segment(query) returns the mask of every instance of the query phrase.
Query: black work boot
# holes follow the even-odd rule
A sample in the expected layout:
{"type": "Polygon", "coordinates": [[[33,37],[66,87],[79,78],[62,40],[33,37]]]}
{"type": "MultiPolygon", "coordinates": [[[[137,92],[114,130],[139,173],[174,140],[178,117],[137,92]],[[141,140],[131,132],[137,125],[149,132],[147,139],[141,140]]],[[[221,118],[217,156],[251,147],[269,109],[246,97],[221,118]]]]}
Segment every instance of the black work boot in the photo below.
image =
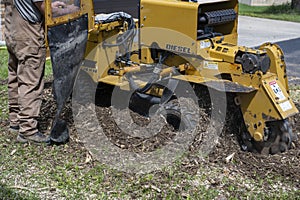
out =
{"type": "Polygon", "coordinates": [[[47,144],[50,143],[50,139],[49,137],[45,135],[40,132],[36,132],[35,134],[28,136],[24,136],[23,134],[19,134],[17,138],[17,142],[24,143],[30,142],[37,143],[43,143],[47,144]]]}

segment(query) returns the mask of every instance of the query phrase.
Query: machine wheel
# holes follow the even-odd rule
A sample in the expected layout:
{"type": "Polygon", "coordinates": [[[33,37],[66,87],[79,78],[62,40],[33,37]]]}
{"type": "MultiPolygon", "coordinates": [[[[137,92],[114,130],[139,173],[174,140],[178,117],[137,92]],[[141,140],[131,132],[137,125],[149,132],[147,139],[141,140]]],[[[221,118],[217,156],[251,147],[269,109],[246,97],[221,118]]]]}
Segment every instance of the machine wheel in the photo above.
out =
{"type": "Polygon", "coordinates": [[[111,85],[104,83],[99,82],[96,89],[95,98],[95,105],[102,107],[107,107],[111,106],[111,101],[113,90],[116,89],[113,85],[111,85]]]}
{"type": "Polygon", "coordinates": [[[275,154],[287,151],[292,147],[292,142],[296,140],[296,136],[292,133],[292,129],[288,119],[280,120],[276,121],[266,122],[265,135],[265,141],[261,142],[256,141],[252,138],[245,125],[242,113],[239,106],[234,103],[235,94],[230,94],[230,97],[228,99],[228,107],[227,118],[228,116],[227,122],[227,126],[231,128],[235,132],[237,133],[237,139],[239,143],[242,150],[251,152],[255,152],[263,154],[275,154]]]}
{"type": "Polygon", "coordinates": [[[178,99],[180,100],[176,99],[171,100],[158,109],[157,113],[163,116],[170,125],[177,131],[185,131],[189,129],[195,129],[198,123],[198,119],[195,118],[195,115],[199,115],[199,109],[195,102],[192,99],[180,97],[182,98],[178,99]]]}
{"type": "Polygon", "coordinates": [[[296,140],[296,138],[292,132],[291,126],[290,125],[288,119],[284,119],[284,120],[269,122],[266,124],[267,128],[264,133],[267,135],[267,140],[263,142],[258,142],[254,141],[254,139],[250,137],[249,133],[243,133],[243,138],[242,136],[243,141],[242,148],[243,150],[252,151],[257,151],[258,153],[265,154],[275,154],[284,152],[290,149],[292,145],[292,142],[296,140]]]}

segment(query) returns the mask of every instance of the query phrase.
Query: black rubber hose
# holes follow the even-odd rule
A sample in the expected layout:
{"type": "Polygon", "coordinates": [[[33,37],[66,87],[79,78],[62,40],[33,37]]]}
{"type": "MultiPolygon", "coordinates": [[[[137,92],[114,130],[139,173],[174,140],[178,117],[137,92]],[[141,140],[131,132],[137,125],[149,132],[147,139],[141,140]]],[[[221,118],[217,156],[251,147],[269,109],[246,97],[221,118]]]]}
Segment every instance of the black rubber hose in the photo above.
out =
{"type": "Polygon", "coordinates": [[[202,34],[204,35],[197,36],[197,40],[208,39],[213,38],[219,36],[223,36],[223,34],[219,33],[208,33],[206,34],[202,34]]]}
{"type": "Polygon", "coordinates": [[[128,21],[128,31],[125,32],[123,36],[122,41],[115,44],[109,44],[105,42],[103,42],[103,46],[106,47],[112,47],[119,46],[123,44],[127,41],[128,41],[129,38],[134,36],[135,32],[135,23],[133,19],[130,15],[126,14],[119,13],[114,15],[113,15],[125,20],[127,23],[128,21]]]}
{"type": "Polygon", "coordinates": [[[143,88],[138,87],[135,83],[134,81],[131,73],[127,73],[126,76],[129,82],[130,88],[135,91],[142,93],[143,93],[147,92],[158,79],[159,76],[156,74],[152,75],[150,79],[147,83],[143,88]]]}
{"type": "MultiPolygon", "coordinates": [[[[130,88],[138,92],[143,93],[147,92],[158,79],[160,74],[158,73],[153,73],[153,74],[150,79],[147,83],[143,88],[138,87],[135,83],[132,76],[132,72],[131,74],[130,72],[125,75],[127,78],[129,82],[130,88]]],[[[168,54],[164,56],[165,57],[160,56],[159,63],[157,65],[154,69],[157,68],[160,70],[162,69],[162,64],[166,59],[168,56],[168,54]]]]}

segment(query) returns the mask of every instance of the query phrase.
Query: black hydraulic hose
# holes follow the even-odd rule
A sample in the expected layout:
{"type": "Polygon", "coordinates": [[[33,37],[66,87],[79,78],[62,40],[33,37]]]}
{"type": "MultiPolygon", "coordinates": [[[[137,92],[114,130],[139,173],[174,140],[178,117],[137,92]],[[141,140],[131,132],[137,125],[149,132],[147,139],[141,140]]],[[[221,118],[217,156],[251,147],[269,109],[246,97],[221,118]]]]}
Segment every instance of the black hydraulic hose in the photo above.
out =
{"type": "Polygon", "coordinates": [[[127,34],[126,34],[125,38],[122,38],[124,39],[120,42],[115,44],[111,44],[104,42],[103,41],[103,46],[106,47],[112,47],[119,46],[125,43],[129,38],[129,37],[134,35],[135,31],[134,30],[130,30],[124,33],[129,33],[127,34]]]}
{"type": "Polygon", "coordinates": [[[147,83],[143,88],[138,87],[135,83],[132,76],[132,73],[127,73],[126,76],[128,79],[131,90],[132,88],[135,91],[142,93],[143,93],[147,92],[158,79],[160,75],[160,72],[162,68],[162,64],[166,59],[168,56],[168,54],[163,57],[160,55],[159,63],[154,67],[153,74],[150,79],[147,83]]]}
{"type": "MultiPolygon", "coordinates": [[[[211,41],[212,48],[214,48],[214,41],[213,43],[212,38],[219,36],[223,36],[223,35],[222,33],[218,33],[210,32],[212,33],[202,34],[204,35],[197,36],[197,40],[209,39],[210,43],[211,41]]],[[[222,38],[220,41],[221,41],[224,39],[222,38]]]]}
{"type": "Polygon", "coordinates": [[[219,36],[223,36],[223,34],[221,33],[208,33],[206,34],[202,34],[204,35],[197,36],[197,40],[208,39],[213,38],[219,36]]]}
{"type": "Polygon", "coordinates": [[[142,93],[143,93],[147,92],[158,79],[159,76],[157,75],[153,75],[147,83],[143,88],[141,88],[137,85],[136,85],[134,81],[131,73],[127,73],[126,76],[129,82],[130,88],[135,91],[142,93]]]}
{"type": "Polygon", "coordinates": [[[122,41],[119,42],[115,44],[111,44],[104,42],[103,41],[103,46],[106,47],[113,47],[122,45],[127,41],[129,41],[130,43],[126,45],[130,45],[130,44],[132,40],[132,38],[130,38],[134,36],[136,32],[135,29],[135,23],[133,19],[129,14],[121,12],[120,12],[112,15],[108,18],[101,23],[105,23],[117,20],[119,18],[124,19],[127,23],[128,21],[128,31],[126,31],[122,37],[122,41]],[[130,41],[129,38],[131,39],[130,41]]]}
{"type": "Polygon", "coordinates": [[[120,35],[117,41],[117,43],[113,44],[103,41],[102,46],[104,47],[102,48],[118,47],[122,47],[125,53],[125,55],[123,56],[127,61],[130,60],[130,54],[133,41],[136,31],[135,23],[131,15],[128,14],[123,12],[117,12],[119,13],[114,13],[107,18],[105,19],[99,19],[98,22],[103,23],[107,23],[118,20],[122,19],[128,23],[128,30],[122,35],[120,35]]]}

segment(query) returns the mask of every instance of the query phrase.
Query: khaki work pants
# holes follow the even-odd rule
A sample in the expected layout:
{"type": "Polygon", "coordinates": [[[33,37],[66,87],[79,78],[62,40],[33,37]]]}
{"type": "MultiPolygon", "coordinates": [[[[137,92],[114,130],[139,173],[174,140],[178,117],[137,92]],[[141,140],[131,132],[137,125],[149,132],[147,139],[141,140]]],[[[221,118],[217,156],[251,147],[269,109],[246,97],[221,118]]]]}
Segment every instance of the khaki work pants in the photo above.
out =
{"type": "Polygon", "coordinates": [[[42,99],[42,93],[44,84],[43,81],[46,52],[44,37],[43,23],[33,24],[28,22],[21,17],[14,5],[8,4],[5,11],[5,40],[9,54],[8,69],[8,88],[9,114],[10,126],[19,126],[20,128],[19,133],[28,136],[34,134],[39,130],[37,128],[38,124],[37,119],[39,115],[42,99]]]}

